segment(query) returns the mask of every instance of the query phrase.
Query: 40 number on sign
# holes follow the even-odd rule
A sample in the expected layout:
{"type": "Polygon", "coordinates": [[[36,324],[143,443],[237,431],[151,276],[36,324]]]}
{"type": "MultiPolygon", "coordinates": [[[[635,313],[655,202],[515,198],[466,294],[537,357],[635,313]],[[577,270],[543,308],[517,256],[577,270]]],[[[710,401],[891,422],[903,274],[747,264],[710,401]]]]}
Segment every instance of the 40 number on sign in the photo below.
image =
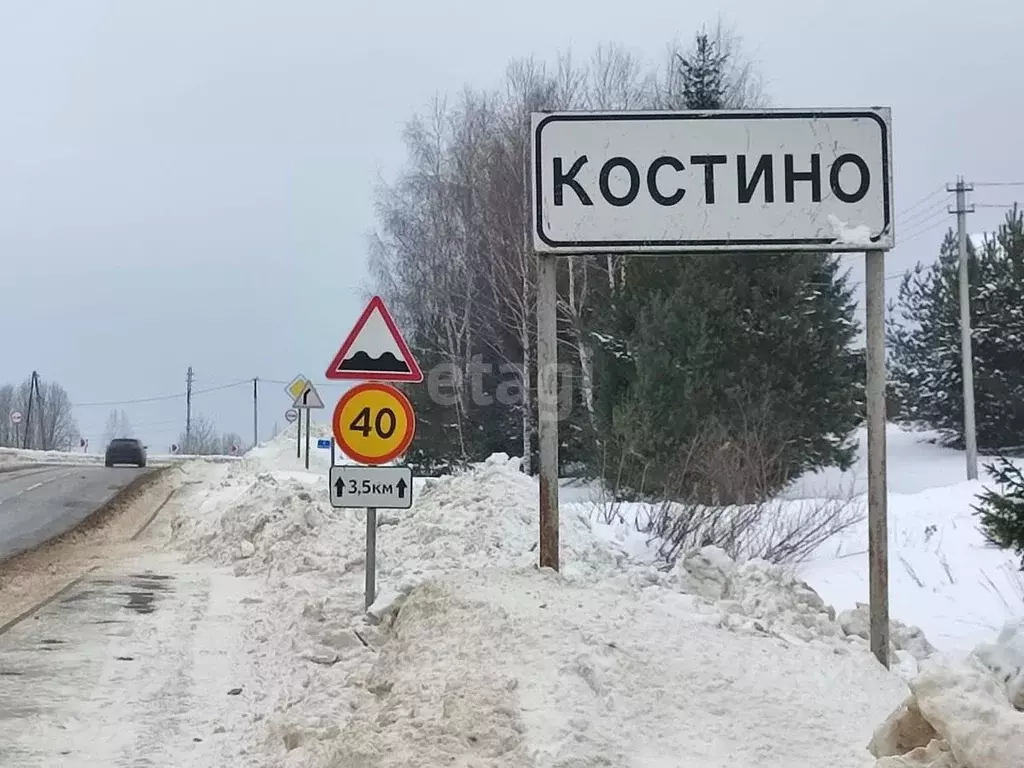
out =
{"type": "Polygon", "coordinates": [[[339,401],[334,411],[332,422],[333,431],[339,448],[352,459],[363,464],[376,465],[387,463],[404,454],[413,439],[415,428],[415,417],[409,400],[399,390],[384,384],[372,382],[359,385],[348,391],[339,401]]]}

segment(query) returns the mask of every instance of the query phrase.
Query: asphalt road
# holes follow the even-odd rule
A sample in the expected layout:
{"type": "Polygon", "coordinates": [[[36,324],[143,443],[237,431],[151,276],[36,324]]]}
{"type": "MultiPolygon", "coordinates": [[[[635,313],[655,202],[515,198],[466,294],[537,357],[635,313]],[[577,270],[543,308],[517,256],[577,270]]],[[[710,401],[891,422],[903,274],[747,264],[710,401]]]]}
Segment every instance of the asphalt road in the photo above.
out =
{"type": "Polygon", "coordinates": [[[142,473],[153,471],[148,469],[77,465],[57,465],[45,466],[35,465],[0,473],[0,561],[36,546],[71,529],[109,500],[142,473]]]}

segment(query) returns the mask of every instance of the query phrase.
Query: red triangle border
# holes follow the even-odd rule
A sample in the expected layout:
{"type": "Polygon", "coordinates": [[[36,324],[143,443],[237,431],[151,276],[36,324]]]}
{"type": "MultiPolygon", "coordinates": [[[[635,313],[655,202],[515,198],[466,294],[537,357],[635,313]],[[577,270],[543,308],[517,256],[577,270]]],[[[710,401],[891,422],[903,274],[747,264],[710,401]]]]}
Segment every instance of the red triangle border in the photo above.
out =
{"type": "Polygon", "coordinates": [[[328,380],[348,380],[419,383],[423,381],[423,373],[385,304],[380,296],[373,296],[353,327],[329,365],[325,375],[328,380]],[[391,372],[341,371],[339,368],[371,315],[375,309],[380,312],[389,331],[407,365],[411,368],[409,373],[391,372]]]}

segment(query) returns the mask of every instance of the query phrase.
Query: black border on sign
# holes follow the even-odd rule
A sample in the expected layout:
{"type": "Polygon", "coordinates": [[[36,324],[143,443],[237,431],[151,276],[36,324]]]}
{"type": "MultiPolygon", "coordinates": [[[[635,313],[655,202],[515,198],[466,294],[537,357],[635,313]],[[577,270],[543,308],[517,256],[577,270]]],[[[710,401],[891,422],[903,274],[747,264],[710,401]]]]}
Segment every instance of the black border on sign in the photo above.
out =
{"type": "MultiPolygon", "coordinates": [[[[787,239],[671,240],[586,240],[558,241],[548,238],[543,231],[542,159],[541,142],[542,129],[550,122],[655,121],[809,119],[836,118],[867,118],[877,123],[881,131],[884,222],[882,232],[889,230],[891,225],[891,204],[888,126],[877,112],[869,110],[780,110],[776,111],[681,112],[561,113],[548,115],[538,122],[534,135],[535,157],[535,221],[536,233],[540,240],[552,248],[613,248],[617,251],[631,247],[641,249],[654,247],[683,249],[690,248],[703,249],[719,246],[758,246],[762,248],[817,245],[832,246],[832,250],[843,250],[830,238],[787,239]]],[[[881,239],[880,234],[870,238],[873,243],[881,239]]]]}

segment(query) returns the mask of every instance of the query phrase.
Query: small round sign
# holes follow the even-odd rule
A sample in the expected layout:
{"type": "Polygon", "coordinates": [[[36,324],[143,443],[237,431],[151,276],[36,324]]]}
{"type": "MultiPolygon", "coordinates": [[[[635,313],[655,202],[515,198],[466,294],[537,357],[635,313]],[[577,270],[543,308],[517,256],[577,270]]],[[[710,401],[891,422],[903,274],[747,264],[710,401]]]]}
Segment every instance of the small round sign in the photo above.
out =
{"type": "Polygon", "coordinates": [[[298,411],[295,409],[287,409],[284,415],[285,419],[288,423],[294,423],[298,418],[298,411]]]}
{"type": "Polygon", "coordinates": [[[403,455],[411,443],[415,432],[415,418],[411,404],[404,394],[393,387],[378,382],[367,382],[350,389],[338,402],[334,410],[332,420],[333,433],[338,446],[343,453],[359,463],[373,465],[385,464],[403,455]]]}
{"type": "Polygon", "coordinates": [[[21,413],[17,411],[10,412],[10,421],[14,424],[18,424],[22,422],[23,417],[21,413]]]}

